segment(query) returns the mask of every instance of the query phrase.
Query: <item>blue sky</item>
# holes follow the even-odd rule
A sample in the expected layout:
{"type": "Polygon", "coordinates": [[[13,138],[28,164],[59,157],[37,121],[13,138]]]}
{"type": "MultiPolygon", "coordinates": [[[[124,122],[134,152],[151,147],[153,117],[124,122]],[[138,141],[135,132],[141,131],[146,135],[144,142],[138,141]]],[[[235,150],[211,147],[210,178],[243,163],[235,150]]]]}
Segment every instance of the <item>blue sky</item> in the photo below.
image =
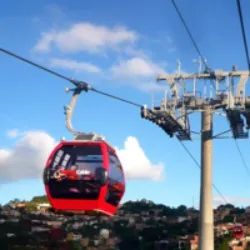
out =
{"type": "MultiPolygon", "coordinates": [[[[194,72],[198,68],[191,61],[198,57],[171,2],[158,0],[157,4],[152,1],[73,1],[63,0],[58,3],[45,0],[26,4],[15,1],[3,2],[0,12],[0,46],[51,68],[65,75],[86,81],[98,89],[144,104],[150,104],[151,95],[148,89],[155,85],[155,75],[159,71],[173,72],[176,68],[176,60],[181,59],[183,71],[194,72]],[[85,38],[80,36],[82,28],[90,28],[85,38]],[[41,48],[42,34],[49,36],[52,42],[43,40],[41,48]],[[145,68],[130,63],[144,63],[145,68]],[[46,45],[49,51],[40,51],[46,45]],[[102,26],[101,31],[95,28],[102,26]]],[[[153,181],[149,179],[127,180],[127,189],[124,200],[145,198],[173,206],[185,204],[191,207],[193,196],[197,207],[199,199],[199,187],[200,171],[176,139],[171,139],[156,126],[141,118],[139,109],[93,93],[82,96],[77,106],[74,118],[74,124],[79,129],[98,132],[104,135],[109,142],[121,149],[129,136],[135,137],[149,160],[154,164],[163,162],[166,176],[164,181],[153,181]]],[[[1,76],[2,88],[0,94],[1,105],[0,110],[0,149],[8,149],[10,153],[17,148],[21,137],[11,138],[7,136],[7,131],[14,129],[27,132],[37,130],[46,132],[57,141],[63,136],[71,138],[64,125],[63,106],[68,103],[70,96],[65,93],[65,87],[70,86],[67,82],[5,55],[0,53],[1,76]]],[[[241,69],[247,68],[235,1],[212,1],[209,5],[203,1],[193,0],[191,1],[176,1],[200,48],[212,68],[221,68],[229,71],[234,63],[241,69]]],[[[216,140],[214,144],[214,182],[224,196],[240,205],[250,203],[250,191],[249,178],[234,144],[234,140],[216,140]]],[[[35,195],[43,194],[44,190],[40,179],[27,180],[23,177],[12,182],[4,178],[10,163],[3,165],[0,169],[0,204],[16,197],[28,199],[35,195]]],[[[185,143],[196,158],[200,160],[200,141],[194,141],[185,143]]],[[[217,132],[225,130],[229,127],[223,118],[215,117],[215,127],[217,132]]],[[[250,159],[248,152],[249,140],[241,140],[239,144],[247,163],[250,159]]],[[[250,9],[250,3],[246,0],[242,2],[245,25],[250,22],[244,10],[250,9]]],[[[16,166],[11,166],[17,176],[26,167],[14,161],[16,166]]],[[[192,120],[192,127],[199,130],[199,113],[192,120]]],[[[249,38],[250,27],[246,27],[249,38]]]]}

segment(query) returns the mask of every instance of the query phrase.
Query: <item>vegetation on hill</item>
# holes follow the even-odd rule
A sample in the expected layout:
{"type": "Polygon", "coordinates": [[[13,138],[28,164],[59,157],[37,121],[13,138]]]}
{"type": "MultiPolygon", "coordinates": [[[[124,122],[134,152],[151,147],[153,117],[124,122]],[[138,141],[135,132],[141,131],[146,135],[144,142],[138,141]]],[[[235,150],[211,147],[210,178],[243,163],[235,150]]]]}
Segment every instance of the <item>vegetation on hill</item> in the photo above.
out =
{"type": "Polygon", "coordinates": [[[129,201],[123,204],[121,208],[125,211],[127,212],[136,213],[140,213],[141,211],[146,212],[147,212],[151,215],[157,213],[157,215],[162,216],[174,217],[181,216],[186,216],[187,214],[187,207],[183,205],[181,205],[176,208],[171,207],[161,204],[155,204],[154,202],[143,199],[144,200],[133,201],[135,202],[129,201]]]}
{"type": "Polygon", "coordinates": [[[48,199],[46,195],[42,195],[44,196],[36,196],[32,198],[30,202],[41,203],[48,203],[48,199]]]}
{"type": "MultiPolygon", "coordinates": [[[[71,232],[78,234],[79,233],[87,237],[92,238],[98,235],[101,228],[105,228],[109,230],[112,237],[120,237],[119,249],[141,249],[145,250],[150,249],[154,249],[156,243],[161,240],[168,239],[168,249],[178,249],[177,243],[181,236],[197,234],[198,226],[198,218],[199,211],[193,208],[187,208],[184,204],[175,208],[143,199],[136,201],[128,201],[121,205],[120,210],[121,215],[118,220],[111,223],[107,221],[102,221],[96,222],[95,226],[91,225],[85,225],[78,229],[70,228],[71,232]],[[131,214],[126,219],[122,217],[122,214],[131,214]],[[193,215],[191,220],[189,214],[193,215]],[[131,224],[131,218],[133,221],[131,224]]],[[[29,211],[37,210],[38,203],[48,203],[47,196],[35,196],[29,201],[23,201],[16,199],[9,202],[6,206],[16,203],[26,203],[26,209],[20,208],[27,216],[21,217],[19,223],[10,222],[0,225],[0,238],[1,244],[6,248],[9,244],[22,246],[26,245],[31,242],[37,242],[38,238],[33,239],[30,233],[31,226],[30,221],[33,217],[37,220],[46,220],[45,215],[32,215],[29,211]],[[6,238],[6,234],[10,232],[18,236],[14,238],[6,238]]],[[[229,213],[224,219],[225,222],[232,222],[235,215],[240,215],[244,213],[245,209],[236,207],[231,204],[221,205],[216,209],[221,210],[230,209],[229,213]]],[[[229,238],[223,238],[216,242],[216,249],[222,250],[227,249],[229,238]]],[[[62,225],[62,229],[65,235],[69,226],[75,218],[73,217],[62,225]]],[[[80,249],[78,243],[73,244],[70,249],[80,249]]],[[[56,245],[54,249],[59,249],[56,245]]]]}
{"type": "MultiPolygon", "coordinates": [[[[139,200],[135,201],[130,201],[123,203],[121,207],[125,210],[127,211],[131,211],[133,213],[138,213],[141,211],[149,212],[153,210],[163,210],[162,216],[167,215],[165,216],[171,216],[175,217],[176,216],[185,216],[185,212],[187,209],[186,205],[181,205],[176,208],[174,207],[170,207],[163,204],[157,204],[152,201],[144,199],[139,200]]],[[[5,205],[16,203],[36,204],[41,203],[48,203],[48,199],[46,195],[41,195],[43,196],[35,196],[29,201],[17,199],[14,199],[10,201],[6,204],[5,205]]],[[[225,209],[229,209],[231,210],[231,214],[242,214],[245,212],[245,208],[240,208],[235,206],[231,204],[227,204],[223,205],[218,205],[217,210],[225,209]]],[[[198,210],[194,210],[194,212],[198,213],[198,210]]]]}
{"type": "MultiPolygon", "coordinates": [[[[16,204],[20,204],[21,202],[21,204],[25,203],[26,205],[26,209],[29,211],[36,211],[37,209],[37,205],[43,203],[47,203],[49,202],[47,196],[45,195],[41,196],[36,196],[34,197],[29,201],[17,199],[18,198],[9,201],[8,203],[3,206],[5,208],[11,205],[16,204]]],[[[19,210],[23,210],[22,208],[19,210]]]]}

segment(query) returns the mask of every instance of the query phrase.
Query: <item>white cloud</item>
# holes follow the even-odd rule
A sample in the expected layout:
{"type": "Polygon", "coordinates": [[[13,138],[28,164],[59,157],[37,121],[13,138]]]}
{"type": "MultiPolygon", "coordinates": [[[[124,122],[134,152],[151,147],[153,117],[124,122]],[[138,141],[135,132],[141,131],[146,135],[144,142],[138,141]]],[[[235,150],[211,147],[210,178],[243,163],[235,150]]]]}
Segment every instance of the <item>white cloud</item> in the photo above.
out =
{"type": "Polygon", "coordinates": [[[152,56],[152,51],[147,50],[136,47],[135,47],[128,46],[124,48],[121,52],[123,52],[126,56],[137,57],[144,58],[146,59],[150,56],[152,56]]]}
{"type": "Polygon", "coordinates": [[[120,61],[120,63],[119,64],[112,67],[111,66],[111,71],[114,77],[123,78],[131,78],[140,77],[147,78],[155,76],[160,73],[164,73],[164,69],[163,69],[159,66],[148,59],[140,57],[133,57],[132,59],[120,61]]]}
{"type": "Polygon", "coordinates": [[[42,178],[42,171],[44,167],[47,158],[50,152],[56,144],[55,139],[50,136],[46,133],[41,131],[32,131],[28,132],[21,133],[15,145],[12,149],[8,149],[0,148],[0,181],[14,181],[22,179],[38,178],[42,178]]]}
{"type": "Polygon", "coordinates": [[[138,140],[134,137],[129,136],[126,140],[124,144],[124,148],[122,149],[116,149],[117,151],[118,156],[120,159],[123,165],[127,179],[150,179],[154,181],[162,180],[164,177],[164,164],[160,162],[155,164],[151,163],[140,146],[138,140]]]}
{"type": "Polygon", "coordinates": [[[174,41],[172,36],[166,35],[168,36],[164,36],[160,35],[161,36],[157,38],[153,38],[149,37],[148,40],[150,42],[157,44],[165,51],[165,49],[168,53],[172,53],[177,51],[177,48],[174,41]]]}
{"type": "Polygon", "coordinates": [[[58,68],[72,70],[76,72],[85,72],[94,73],[98,73],[102,72],[102,69],[90,63],[83,62],[79,62],[74,60],[65,59],[54,58],[50,59],[50,64],[52,67],[56,67],[58,68]]]}
{"type": "Polygon", "coordinates": [[[127,60],[123,60],[118,63],[110,68],[111,78],[116,81],[123,85],[129,85],[138,89],[142,91],[162,91],[166,89],[166,85],[162,84],[161,85],[156,83],[156,76],[159,74],[165,73],[165,70],[159,65],[153,62],[144,54],[144,56],[136,56],[131,58],[127,60]]]}
{"type": "Polygon", "coordinates": [[[51,43],[53,42],[53,32],[48,33],[44,33],[44,31],[41,35],[41,39],[37,42],[34,48],[35,51],[44,52],[49,52],[50,50],[51,43]]]}
{"type": "Polygon", "coordinates": [[[40,39],[34,47],[34,50],[40,52],[49,52],[53,44],[56,47],[60,50],[66,53],[74,53],[82,51],[87,51],[93,53],[98,53],[106,49],[118,49],[122,45],[130,43],[134,43],[138,37],[137,33],[124,27],[119,27],[109,28],[102,25],[95,25],[87,22],[83,22],[72,25],[70,28],[63,30],[50,30],[52,31],[42,33],[40,39]]]}
{"type": "MultiPolygon", "coordinates": [[[[42,174],[47,158],[54,147],[57,143],[55,139],[45,132],[40,131],[16,132],[15,135],[13,131],[19,131],[17,130],[12,130],[13,133],[8,133],[12,139],[14,134],[16,138],[16,143],[13,148],[9,149],[0,148],[0,182],[16,181],[21,179],[42,178],[42,174]]],[[[159,163],[155,164],[151,163],[140,146],[136,138],[132,137],[128,137],[125,142],[124,149],[117,149],[118,156],[120,157],[127,179],[148,179],[156,181],[163,178],[164,168],[164,163],[159,163]]]]}
{"type": "MultiPolygon", "coordinates": [[[[242,205],[244,204],[249,205],[250,203],[250,198],[243,197],[231,196],[225,196],[224,198],[226,199],[227,203],[238,205],[242,205]]],[[[217,206],[220,205],[225,204],[225,200],[221,197],[219,196],[215,196],[213,200],[214,200],[214,204],[217,206]]]]}
{"type": "Polygon", "coordinates": [[[7,136],[11,138],[15,138],[19,136],[20,132],[18,129],[14,129],[7,131],[7,136]]]}
{"type": "MultiPolygon", "coordinates": [[[[138,82],[136,86],[136,88],[140,90],[141,91],[145,92],[149,93],[148,92],[156,94],[158,93],[161,99],[163,99],[165,95],[166,85],[157,83],[155,82],[150,81],[147,81],[143,82],[138,82]]],[[[156,104],[155,102],[154,104],[156,104]]]]}

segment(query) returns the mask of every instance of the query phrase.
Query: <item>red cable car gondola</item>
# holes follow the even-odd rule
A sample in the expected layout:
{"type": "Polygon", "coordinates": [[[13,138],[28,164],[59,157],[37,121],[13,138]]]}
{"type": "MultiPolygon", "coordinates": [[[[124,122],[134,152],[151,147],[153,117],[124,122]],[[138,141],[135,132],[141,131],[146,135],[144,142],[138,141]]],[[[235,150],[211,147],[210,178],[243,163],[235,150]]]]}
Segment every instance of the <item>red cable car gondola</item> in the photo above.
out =
{"type": "Polygon", "coordinates": [[[77,88],[71,89],[67,88],[66,92],[73,91],[73,95],[70,105],[65,108],[66,120],[66,125],[69,130],[75,137],[73,141],[63,141],[53,150],[48,159],[45,168],[43,177],[46,193],[53,210],[78,213],[95,211],[101,214],[111,215],[116,211],[125,191],[125,179],[123,169],[114,149],[101,137],[93,133],[88,134],[74,131],[71,124],[72,113],[76,102],[81,92],[91,90],[97,93],[140,107],[142,106],[132,102],[109,94],[98,90],[83,81],[79,81],[69,78],[8,51],[0,48],[0,51],[57,76],[72,83],[77,88]]]}
{"type": "Polygon", "coordinates": [[[238,238],[244,237],[243,236],[244,234],[242,225],[238,224],[237,224],[233,227],[232,232],[233,237],[238,238]]]}
{"type": "Polygon", "coordinates": [[[70,106],[65,109],[67,127],[75,136],[74,141],[66,141],[62,140],[55,148],[50,155],[47,161],[44,172],[44,181],[46,193],[49,201],[53,209],[58,212],[93,215],[106,215],[110,216],[115,213],[124,194],[125,190],[125,178],[121,163],[113,147],[108,144],[103,138],[95,134],[88,134],[76,132],[72,129],[71,121],[72,111],[74,107],[76,100],[82,89],[76,88],[70,106]]]}

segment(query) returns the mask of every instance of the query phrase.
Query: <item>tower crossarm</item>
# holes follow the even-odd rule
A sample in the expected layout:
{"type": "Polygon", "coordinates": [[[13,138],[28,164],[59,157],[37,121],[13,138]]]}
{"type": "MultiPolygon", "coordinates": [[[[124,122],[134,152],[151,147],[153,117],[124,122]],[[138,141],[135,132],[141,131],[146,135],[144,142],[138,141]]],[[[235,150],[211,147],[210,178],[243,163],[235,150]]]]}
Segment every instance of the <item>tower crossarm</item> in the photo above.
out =
{"type": "Polygon", "coordinates": [[[167,80],[169,79],[174,80],[183,79],[185,80],[197,78],[195,79],[204,79],[202,80],[209,79],[222,78],[230,76],[237,77],[239,77],[243,75],[248,75],[249,77],[249,71],[230,71],[216,70],[209,73],[198,73],[200,74],[194,73],[195,74],[188,73],[184,73],[180,75],[178,74],[171,75],[165,74],[159,74],[157,77],[157,81],[167,80]]]}
{"type": "MultiPolygon", "coordinates": [[[[193,73],[186,73],[180,74],[180,72],[172,75],[164,74],[157,75],[157,81],[166,81],[166,88],[170,88],[171,96],[163,98],[161,107],[157,107],[153,108],[154,118],[157,121],[162,119],[164,124],[171,124],[171,131],[184,139],[190,139],[190,128],[186,129],[186,124],[183,125],[183,121],[177,120],[173,114],[181,110],[185,110],[186,115],[191,111],[203,111],[208,105],[213,110],[223,110],[230,124],[233,136],[236,139],[241,139],[248,138],[248,131],[250,128],[250,97],[246,95],[246,87],[249,76],[249,71],[237,71],[234,67],[232,71],[217,70],[211,71],[207,71],[191,74],[193,73]],[[188,89],[188,85],[190,80],[193,81],[192,87],[188,89]],[[178,95],[172,95],[173,87],[175,88],[178,95]]],[[[185,117],[186,121],[189,121],[188,117],[185,117]]]]}
{"type": "MultiPolygon", "coordinates": [[[[185,105],[186,109],[191,110],[200,110],[204,108],[204,106],[205,106],[209,105],[213,107],[213,109],[217,109],[226,108],[229,104],[228,96],[229,95],[221,93],[223,94],[218,95],[214,98],[212,98],[206,99],[193,96],[185,96],[181,99],[175,100],[167,99],[163,99],[162,102],[164,107],[164,104],[166,108],[170,110],[173,105],[178,109],[184,106],[185,105]]],[[[243,111],[245,109],[250,109],[250,97],[245,97],[244,99],[236,96],[237,97],[233,97],[234,101],[234,106],[241,106],[243,111]]]]}

